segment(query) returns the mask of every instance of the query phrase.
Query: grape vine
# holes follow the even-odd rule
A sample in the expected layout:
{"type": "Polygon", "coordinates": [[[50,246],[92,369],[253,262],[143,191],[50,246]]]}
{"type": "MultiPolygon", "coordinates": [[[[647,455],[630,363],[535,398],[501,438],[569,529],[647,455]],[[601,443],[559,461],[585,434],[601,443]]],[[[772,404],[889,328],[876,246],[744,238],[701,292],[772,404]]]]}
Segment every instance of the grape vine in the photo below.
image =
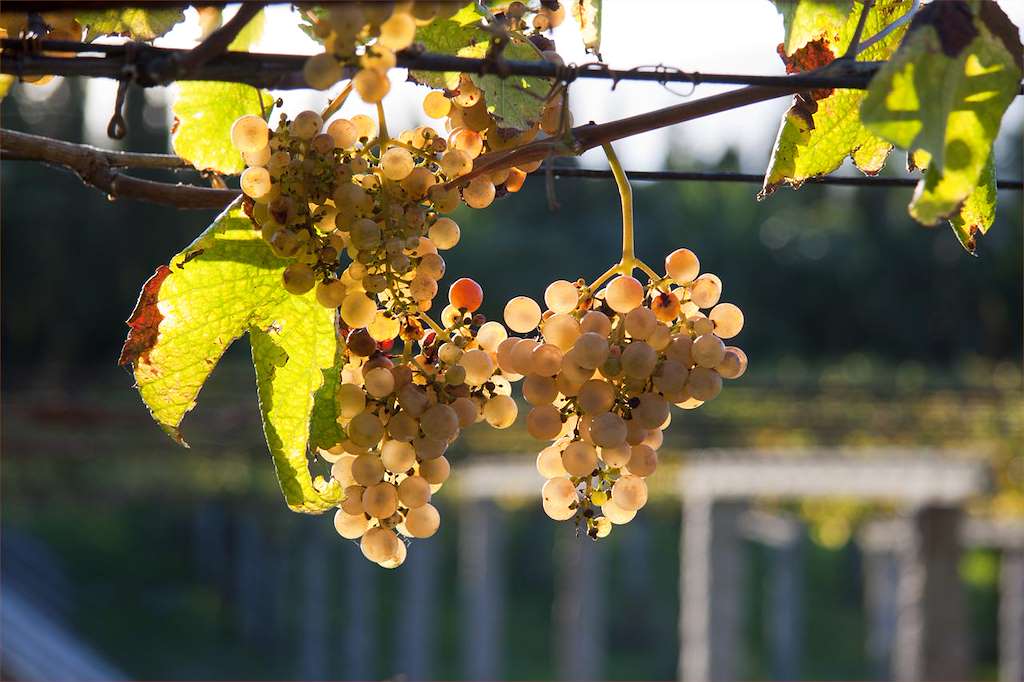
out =
{"type": "Polygon", "coordinates": [[[599,125],[574,126],[568,91],[577,77],[700,82],[700,75],[677,70],[613,70],[603,64],[565,65],[550,29],[575,21],[588,54],[601,55],[598,3],[522,2],[357,2],[297,5],[296,21],[323,49],[310,57],[247,54],[253,38],[242,34],[261,8],[250,4],[188,52],[147,45],[185,18],[180,9],[6,12],[0,17],[5,82],[43,83],[54,74],[113,75],[121,80],[119,105],[130,82],[145,87],[189,80],[175,103],[174,157],[111,152],[5,131],[0,137],[5,155],[63,165],[106,193],[190,207],[222,206],[237,195],[219,182],[215,187],[181,186],[128,176],[127,167],[204,170],[216,177],[238,174],[242,197],[144,285],[122,354],[155,421],[182,443],[180,424],[228,343],[247,332],[252,346],[265,433],[286,501],[297,512],[332,513],[340,536],[358,541],[366,558],[389,569],[404,563],[408,541],[437,533],[441,516],[432,501],[452,471],[446,453],[462,432],[480,421],[503,430],[520,417],[513,386],[520,384],[528,434],[545,445],[537,457],[543,511],[597,540],[643,508],[672,406],[696,409],[746,372],[747,356],[731,342],[745,324],[740,307],[721,300],[723,284],[686,248],[676,249],[658,270],[635,258],[632,193],[610,143],[628,136],[765,100],[792,95],[758,197],[828,176],[848,158],[868,176],[880,172],[896,147],[906,151],[911,167],[923,171],[908,210],[923,225],[945,220],[971,254],[995,218],[997,183],[993,147],[1003,113],[1020,90],[1022,62],[1017,29],[992,0],[933,3],[920,10],[912,0],[882,0],[819,13],[811,0],[779,3],[785,32],[778,52],[790,76],[749,79],[719,75],[718,82],[749,82],[748,87],[599,125]],[[462,204],[480,211],[516,193],[544,161],[598,147],[604,148],[622,202],[622,257],[594,281],[559,279],[547,286],[543,304],[521,295],[506,304],[503,324],[480,315],[484,288],[470,276],[455,279],[438,316],[430,315],[447,274],[443,252],[458,246],[462,229],[449,215],[462,204]],[[385,116],[396,66],[425,88],[421,112],[435,124],[390,131],[385,116]],[[288,117],[255,85],[339,91],[320,108],[288,117]],[[376,116],[342,114],[352,94],[375,107],[376,116]],[[129,37],[124,45],[91,42],[102,35],[129,37]]]}

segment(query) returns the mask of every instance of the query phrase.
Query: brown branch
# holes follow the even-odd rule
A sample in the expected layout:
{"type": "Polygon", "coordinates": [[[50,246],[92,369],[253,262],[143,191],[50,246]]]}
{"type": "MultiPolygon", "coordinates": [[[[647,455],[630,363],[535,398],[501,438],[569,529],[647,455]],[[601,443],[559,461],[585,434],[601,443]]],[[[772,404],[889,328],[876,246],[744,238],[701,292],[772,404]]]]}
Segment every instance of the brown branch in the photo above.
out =
{"type": "Polygon", "coordinates": [[[588,150],[623,138],[747,105],[789,95],[802,89],[795,85],[788,89],[771,86],[751,86],[691,101],[599,125],[591,124],[574,128],[570,131],[571,140],[568,144],[559,138],[549,138],[529,143],[513,149],[485,154],[476,160],[472,171],[449,183],[449,187],[463,185],[474,177],[510,167],[528,164],[558,156],[577,156],[588,150]]]}
{"type": "Polygon", "coordinates": [[[235,15],[226,23],[206,37],[201,43],[177,59],[179,76],[192,73],[210,60],[225,53],[231,43],[241,31],[263,8],[265,3],[261,2],[242,2],[235,15]]]}
{"type": "Polygon", "coordinates": [[[0,128],[0,158],[38,161],[74,172],[83,182],[104,192],[112,198],[135,199],[185,209],[221,209],[240,194],[238,190],[218,189],[146,180],[129,176],[114,169],[129,166],[133,167],[170,169],[188,167],[182,159],[165,155],[118,152],[0,128]]]}

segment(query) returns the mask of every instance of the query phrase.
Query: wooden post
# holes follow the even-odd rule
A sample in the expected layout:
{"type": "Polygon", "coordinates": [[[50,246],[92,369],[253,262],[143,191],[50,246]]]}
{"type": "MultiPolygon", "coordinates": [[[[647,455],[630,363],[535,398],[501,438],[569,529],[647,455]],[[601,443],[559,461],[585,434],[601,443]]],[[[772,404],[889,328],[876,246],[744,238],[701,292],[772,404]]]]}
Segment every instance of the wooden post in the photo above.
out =
{"type": "Polygon", "coordinates": [[[799,678],[803,636],[803,548],[804,540],[797,523],[797,528],[787,540],[771,546],[771,579],[766,622],[768,628],[767,639],[770,645],[771,675],[774,680],[794,680],[799,678]]]}
{"type": "Polygon", "coordinates": [[[378,609],[374,599],[374,572],[382,569],[366,560],[357,543],[353,542],[346,547],[347,581],[344,608],[347,617],[343,634],[344,678],[354,680],[366,680],[374,677],[375,642],[377,641],[377,616],[378,609]]]}
{"type": "Polygon", "coordinates": [[[553,619],[556,630],[559,679],[576,681],[603,679],[603,653],[605,649],[605,621],[603,588],[604,580],[604,556],[593,540],[585,536],[576,537],[574,528],[564,526],[557,529],[555,541],[556,567],[556,588],[553,619]]]}
{"type": "Polygon", "coordinates": [[[680,631],[681,638],[678,676],[686,682],[729,682],[736,679],[739,656],[741,621],[742,555],[738,527],[744,505],[738,502],[717,500],[711,497],[689,497],[684,502],[682,532],[680,631]]]}
{"type": "Polygon", "coordinates": [[[1000,574],[999,631],[999,682],[1024,682],[1024,548],[1005,549],[1002,554],[1000,574]]]}
{"type": "Polygon", "coordinates": [[[500,539],[502,535],[502,514],[492,500],[473,499],[464,502],[460,511],[458,559],[459,583],[461,587],[462,666],[464,678],[470,680],[493,680],[502,679],[502,640],[504,599],[504,559],[500,539]]]}
{"type": "Polygon", "coordinates": [[[406,561],[399,569],[402,573],[401,599],[402,609],[398,622],[399,634],[397,641],[401,643],[396,652],[396,675],[413,682],[431,679],[433,660],[437,637],[436,619],[439,613],[436,608],[438,547],[439,539],[414,541],[408,548],[406,561]]]}
{"type": "Polygon", "coordinates": [[[895,678],[901,682],[964,680],[971,677],[965,590],[959,579],[958,566],[960,555],[960,530],[962,511],[956,507],[936,506],[920,506],[913,510],[910,522],[911,530],[902,557],[895,657],[895,678]]]}
{"type": "Polygon", "coordinates": [[[324,679],[327,674],[328,624],[327,620],[329,602],[327,598],[328,583],[327,550],[327,542],[334,540],[323,532],[325,527],[321,518],[302,519],[312,524],[305,534],[306,541],[301,553],[303,563],[301,573],[303,577],[302,591],[302,608],[300,648],[300,673],[303,679],[312,680],[324,679]]]}
{"type": "Polygon", "coordinates": [[[867,623],[866,649],[871,668],[875,679],[889,679],[893,668],[893,645],[896,638],[899,603],[900,564],[898,556],[890,549],[871,547],[861,544],[864,572],[865,607],[867,623]]]}

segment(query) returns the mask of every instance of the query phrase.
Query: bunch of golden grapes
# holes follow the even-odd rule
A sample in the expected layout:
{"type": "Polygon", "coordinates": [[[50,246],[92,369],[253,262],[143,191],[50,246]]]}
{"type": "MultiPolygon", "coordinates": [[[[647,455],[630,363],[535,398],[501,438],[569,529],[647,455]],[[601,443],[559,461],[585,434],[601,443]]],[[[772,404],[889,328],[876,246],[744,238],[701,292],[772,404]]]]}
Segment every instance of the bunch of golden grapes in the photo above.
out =
{"type": "Polygon", "coordinates": [[[503,314],[508,328],[527,337],[511,337],[498,345],[497,364],[508,379],[523,379],[523,397],[532,407],[527,416],[527,429],[535,439],[552,442],[537,457],[537,469],[547,480],[542,490],[543,508],[553,520],[574,520],[593,539],[608,536],[613,524],[627,524],[647,502],[646,478],[656,471],[663,430],[669,425],[671,404],[690,410],[719,395],[723,379],[736,379],[746,371],[747,359],[743,351],[722,341],[736,336],[743,327],[743,313],[732,303],[719,303],[723,284],[713,273],[699,274],[699,261],[692,251],[680,248],[666,258],[666,276],[643,284],[628,273],[617,276],[596,292],[581,282],[557,281],[547,287],[544,297],[547,310],[526,296],[510,299],[503,314]]]}
{"type": "Polygon", "coordinates": [[[332,464],[332,476],[344,488],[345,496],[334,518],[335,529],[343,538],[357,539],[366,558],[388,569],[399,566],[406,557],[406,544],[402,538],[426,538],[435,534],[441,522],[438,510],[429,502],[450,475],[450,464],[444,453],[464,428],[482,420],[497,428],[508,428],[518,415],[509,382],[497,373],[496,348],[508,335],[503,326],[474,314],[482,302],[482,288],[472,280],[463,277],[450,287],[446,327],[422,336],[417,345],[405,338],[403,353],[390,355],[395,339],[380,341],[365,329],[347,330],[345,364],[335,398],[339,424],[345,431],[345,440],[319,454],[332,464]]]}
{"type": "Polygon", "coordinates": [[[308,86],[323,91],[343,79],[346,64],[357,68],[352,84],[363,100],[370,103],[379,103],[390,90],[388,70],[396,65],[396,53],[412,45],[417,27],[431,23],[435,18],[449,16],[458,9],[458,4],[449,2],[350,2],[333,4],[321,10],[307,8],[305,13],[312,23],[312,33],[323,42],[325,52],[309,57],[304,66],[304,75],[308,86]]]}
{"type": "Polygon", "coordinates": [[[252,200],[251,215],[274,254],[292,261],[283,271],[283,285],[290,293],[303,294],[315,287],[317,300],[327,308],[339,307],[346,326],[370,329],[375,338],[383,339],[406,318],[430,309],[446,266],[438,251],[453,248],[461,238],[458,223],[440,214],[452,212],[462,199],[473,208],[482,208],[494,201],[494,185],[473,181],[461,190],[443,185],[467,172],[473,163],[465,151],[466,137],[459,138],[452,147],[429,126],[403,132],[396,140],[379,137],[375,122],[365,115],[335,119],[326,125],[319,114],[306,110],[290,121],[283,115],[273,132],[260,116],[248,115],[236,120],[231,132],[232,143],[243,154],[247,167],[239,179],[243,193],[252,200]],[[350,262],[339,272],[340,258],[344,253],[350,262]]]}

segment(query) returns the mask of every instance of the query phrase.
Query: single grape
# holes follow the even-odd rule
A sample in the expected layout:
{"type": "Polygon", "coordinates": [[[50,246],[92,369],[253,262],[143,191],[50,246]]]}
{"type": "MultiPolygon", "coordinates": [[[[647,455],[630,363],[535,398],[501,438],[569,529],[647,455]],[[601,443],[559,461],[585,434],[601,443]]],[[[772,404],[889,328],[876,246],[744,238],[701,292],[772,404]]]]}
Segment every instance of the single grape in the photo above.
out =
{"type": "Polygon", "coordinates": [[[341,64],[331,53],[321,53],[308,58],[303,67],[303,74],[307,84],[313,89],[326,90],[343,78],[343,70],[341,64]]]}
{"type": "Polygon", "coordinates": [[[495,187],[493,183],[486,179],[481,177],[477,177],[470,181],[463,189],[463,197],[467,204],[470,208],[480,209],[485,208],[491,204],[495,197],[495,187]]]}
{"type": "Polygon", "coordinates": [[[405,179],[412,171],[414,167],[414,161],[410,152],[402,147],[392,147],[383,154],[380,160],[380,167],[386,177],[391,180],[398,181],[405,179]]]}
{"type": "Polygon", "coordinates": [[[410,510],[406,517],[405,526],[413,537],[422,538],[426,538],[434,535],[439,527],[440,521],[440,516],[436,508],[427,502],[426,504],[410,510]]]}
{"type": "Polygon", "coordinates": [[[452,306],[458,309],[467,311],[471,313],[476,311],[482,303],[483,299],[483,291],[479,284],[469,278],[460,278],[453,283],[449,290],[449,300],[452,306]]]}
{"type": "Polygon", "coordinates": [[[428,117],[438,119],[445,118],[451,110],[451,101],[440,91],[435,90],[428,93],[423,100],[423,110],[428,117]]]}
{"type": "Polygon", "coordinates": [[[545,303],[549,309],[556,313],[568,313],[574,310],[578,303],[579,295],[579,291],[575,285],[568,281],[564,280],[559,280],[550,284],[546,289],[544,295],[545,303]]]}
{"type": "Polygon", "coordinates": [[[356,90],[364,101],[371,104],[379,102],[387,95],[390,89],[390,82],[386,73],[372,68],[364,68],[359,71],[353,79],[353,84],[356,90]]]}
{"type": "Polygon", "coordinates": [[[678,285],[685,285],[690,283],[698,276],[700,269],[699,261],[696,255],[689,249],[682,248],[674,251],[666,257],[665,264],[666,274],[674,280],[678,285]]]}
{"type": "Polygon", "coordinates": [[[453,248],[459,242],[460,236],[460,229],[457,223],[449,218],[445,217],[441,217],[429,228],[429,237],[438,249],[445,250],[453,248]]]}
{"type": "Polygon", "coordinates": [[[612,280],[605,288],[605,300],[612,309],[620,313],[627,313],[641,305],[643,301],[644,293],[643,287],[638,280],[628,275],[621,275],[612,280]]]}
{"type": "Polygon", "coordinates": [[[534,330],[541,321],[541,310],[538,304],[531,298],[524,296],[517,296],[507,303],[504,310],[504,320],[509,329],[518,333],[525,333],[534,330]]]}
{"type": "Polygon", "coordinates": [[[238,151],[251,153],[258,152],[267,146],[269,141],[269,128],[264,120],[259,116],[249,114],[241,117],[233,123],[230,133],[232,144],[238,151]]]}
{"type": "Polygon", "coordinates": [[[290,293],[297,295],[301,295],[306,293],[312,289],[315,283],[315,275],[311,267],[303,263],[292,263],[283,270],[282,277],[284,288],[290,293]]]}

